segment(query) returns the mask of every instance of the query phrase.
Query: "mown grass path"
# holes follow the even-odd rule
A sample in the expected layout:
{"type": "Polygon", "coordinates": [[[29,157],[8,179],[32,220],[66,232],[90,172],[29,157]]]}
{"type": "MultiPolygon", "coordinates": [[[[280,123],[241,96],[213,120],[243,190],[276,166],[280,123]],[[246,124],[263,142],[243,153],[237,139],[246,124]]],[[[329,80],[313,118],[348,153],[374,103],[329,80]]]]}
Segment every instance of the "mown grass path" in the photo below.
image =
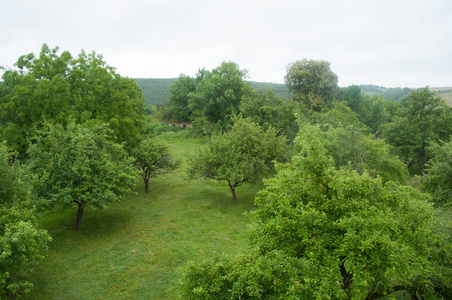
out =
{"type": "Polygon", "coordinates": [[[40,217],[41,226],[49,231],[53,238],[48,255],[29,277],[36,286],[24,299],[177,299],[175,287],[180,279],[178,269],[190,260],[200,261],[210,256],[223,253],[236,254],[246,245],[246,238],[243,234],[252,220],[243,213],[253,209],[254,196],[258,188],[246,186],[238,188],[238,204],[234,204],[228,186],[211,181],[188,181],[185,172],[187,166],[186,160],[203,141],[194,139],[167,138],[172,154],[183,163],[175,172],[150,179],[149,195],[144,193],[144,188],[141,179],[137,187],[136,194],[103,210],[86,211],[80,232],[74,232],[75,209],[68,209],[43,213],[40,217]]]}

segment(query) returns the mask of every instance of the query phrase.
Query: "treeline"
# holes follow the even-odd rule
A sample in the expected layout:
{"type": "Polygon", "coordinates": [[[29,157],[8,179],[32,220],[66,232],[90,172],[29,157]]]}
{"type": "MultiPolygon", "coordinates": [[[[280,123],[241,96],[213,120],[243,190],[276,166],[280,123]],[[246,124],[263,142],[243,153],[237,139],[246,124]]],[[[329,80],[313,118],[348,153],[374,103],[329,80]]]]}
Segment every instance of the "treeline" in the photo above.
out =
{"type": "Polygon", "coordinates": [[[38,228],[36,213],[54,207],[71,206],[76,208],[75,229],[80,231],[84,210],[88,207],[101,208],[124,197],[133,189],[137,176],[142,176],[147,193],[149,178],[178,167],[169,155],[166,146],[155,139],[155,134],[169,128],[155,120],[192,124],[186,135],[206,136],[208,143],[189,159],[188,177],[207,178],[226,183],[230,187],[233,201],[240,201],[235,189],[242,184],[265,184],[256,199],[255,223],[250,236],[250,245],[241,256],[214,258],[203,263],[186,266],[179,291],[184,299],[282,298],[287,299],[374,299],[403,290],[414,298],[449,298],[452,294],[452,255],[450,237],[439,230],[435,221],[436,207],[449,207],[452,199],[451,164],[452,108],[427,88],[410,92],[399,102],[389,101],[380,95],[367,96],[357,85],[339,89],[337,75],[331,70],[329,62],[303,59],[289,64],[284,80],[289,96],[286,100],[271,87],[257,89],[245,80],[247,72],[233,62],[224,62],[213,70],[200,69],[194,77],[182,75],[169,85],[167,103],[147,110],[142,91],[135,80],[122,77],[97,54],[81,52],[77,57],[43,45],[39,56],[30,54],[19,57],[15,69],[5,70],[0,83],[0,181],[2,188],[0,196],[0,297],[17,296],[28,291],[32,284],[22,278],[22,272],[45,255],[50,237],[46,231],[38,228]],[[422,177],[421,192],[405,184],[410,175],[422,177]]]}

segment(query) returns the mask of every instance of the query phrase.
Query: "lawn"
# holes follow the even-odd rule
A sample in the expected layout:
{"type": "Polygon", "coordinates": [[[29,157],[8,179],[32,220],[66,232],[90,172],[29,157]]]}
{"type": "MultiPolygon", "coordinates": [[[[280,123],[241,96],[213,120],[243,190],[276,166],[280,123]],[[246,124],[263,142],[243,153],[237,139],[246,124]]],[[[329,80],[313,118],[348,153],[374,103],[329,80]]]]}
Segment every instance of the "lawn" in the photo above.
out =
{"type": "Polygon", "coordinates": [[[177,299],[175,287],[180,279],[178,270],[189,260],[200,261],[211,256],[224,253],[233,255],[239,252],[246,244],[245,232],[252,220],[243,213],[253,209],[253,202],[257,187],[244,186],[237,189],[238,203],[234,205],[229,188],[225,185],[203,180],[188,181],[185,174],[186,160],[203,141],[167,136],[166,140],[175,158],[182,161],[181,167],[172,173],[161,175],[150,180],[149,194],[145,194],[143,184],[140,179],[135,194],[102,210],[87,210],[84,215],[80,232],[74,232],[76,208],[42,213],[40,217],[41,227],[47,229],[53,238],[48,256],[27,276],[36,286],[24,299],[177,299]]]}

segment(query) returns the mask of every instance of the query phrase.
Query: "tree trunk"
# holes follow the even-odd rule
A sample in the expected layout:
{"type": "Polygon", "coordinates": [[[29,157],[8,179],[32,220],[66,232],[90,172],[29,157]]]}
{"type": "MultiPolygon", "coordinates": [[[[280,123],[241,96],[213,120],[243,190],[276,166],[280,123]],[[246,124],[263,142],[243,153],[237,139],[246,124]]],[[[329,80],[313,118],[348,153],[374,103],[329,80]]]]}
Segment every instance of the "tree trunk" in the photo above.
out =
{"type": "Polygon", "coordinates": [[[234,203],[237,203],[237,198],[235,190],[235,187],[233,186],[229,183],[228,183],[231,190],[234,203]]]}
{"type": "Polygon", "coordinates": [[[340,266],[340,271],[342,276],[343,282],[342,288],[348,296],[348,299],[351,299],[351,286],[353,279],[353,275],[347,271],[344,264],[345,264],[345,258],[343,258],[340,266]]]}
{"type": "Polygon", "coordinates": [[[76,217],[75,230],[77,231],[81,228],[81,224],[83,213],[84,208],[83,207],[83,202],[79,202],[77,215],[76,217]]]}
{"type": "Polygon", "coordinates": [[[149,178],[145,177],[146,178],[143,178],[145,186],[145,193],[148,194],[149,192],[148,185],[149,187],[149,178]]]}

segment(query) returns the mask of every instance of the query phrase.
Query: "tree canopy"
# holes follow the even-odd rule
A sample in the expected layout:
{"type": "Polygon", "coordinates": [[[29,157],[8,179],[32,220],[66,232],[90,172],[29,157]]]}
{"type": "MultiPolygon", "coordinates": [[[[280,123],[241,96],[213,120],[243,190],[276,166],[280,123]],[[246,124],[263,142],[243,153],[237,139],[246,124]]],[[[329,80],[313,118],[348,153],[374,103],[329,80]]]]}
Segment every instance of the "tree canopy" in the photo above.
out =
{"type": "Polygon", "coordinates": [[[191,158],[188,174],[192,178],[197,178],[199,177],[213,179],[227,182],[231,190],[234,202],[238,202],[235,189],[239,186],[245,183],[255,183],[259,181],[273,170],[272,162],[283,158],[287,153],[285,146],[285,138],[277,136],[276,131],[270,128],[265,131],[258,125],[242,118],[237,118],[231,130],[223,134],[214,134],[211,138],[206,148],[201,150],[191,158]]]}
{"type": "Polygon", "coordinates": [[[336,74],[331,71],[329,62],[322,60],[318,61],[314,60],[303,59],[295,62],[288,65],[285,77],[285,82],[289,90],[295,94],[295,99],[300,101],[305,104],[308,108],[319,111],[328,104],[331,103],[338,93],[338,78],[336,74]]]}
{"type": "Polygon", "coordinates": [[[30,161],[30,170],[39,177],[36,183],[35,191],[39,198],[51,205],[57,203],[72,206],[76,206],[78,210],[75,225],[76,230],[80,230],[83,213],[86,206],[105,207],[108,203],[119,200],[131,190],[136,181],[137,171],[133,165],[133,161],[121,145],[113,142],[110,137],[112,133],[105,124],[100,124],[96,120],[78,124],[71,120],[65,128],[59,124],[54,125],[48,124],[34,140],[29,149],[30,161]]]}
{"type": "Polygon", "coordinates": [[[415,166],[417,167],[421,175],[425,175],[425,166],[430,158],[427,148],[430,142],[435,142],[447,140],[452,132],[452,111],[450,107],[445,104],[443,100],[428,89],[429,88],[425,88],[419,91],[413,91],[402,101],[402,105],[391,123],[386,124],[383,134],[386,139],[394,148],[399,157],[404,161],[408,168],[415,166]]]}
{"type": "Polygon", "coordinates": [[[44,122],[66,124],[70,117],[78,123],[84,122],[91,119],[97,119],[108,124],[113,131],[112,139],[120,143],[124,142],[128,150],[139,144],[144,128],[144,99],[137,83],[132,79],[122,77],[116,73],[114,68],[106,64],[102,57],[94,52],[88,54],[83,51],[75,59],[67,50],[58,55],[59,48],[50,49],[45,43],[38,57],[31,53],[20,57],[15,65],[16,69],[6,70],[2,77],[3,83],[0,87],[0,118],[2,126],[0,133],[11,147],[23,155],[28,145],[26,139],[35,135],[44,122]]]}

